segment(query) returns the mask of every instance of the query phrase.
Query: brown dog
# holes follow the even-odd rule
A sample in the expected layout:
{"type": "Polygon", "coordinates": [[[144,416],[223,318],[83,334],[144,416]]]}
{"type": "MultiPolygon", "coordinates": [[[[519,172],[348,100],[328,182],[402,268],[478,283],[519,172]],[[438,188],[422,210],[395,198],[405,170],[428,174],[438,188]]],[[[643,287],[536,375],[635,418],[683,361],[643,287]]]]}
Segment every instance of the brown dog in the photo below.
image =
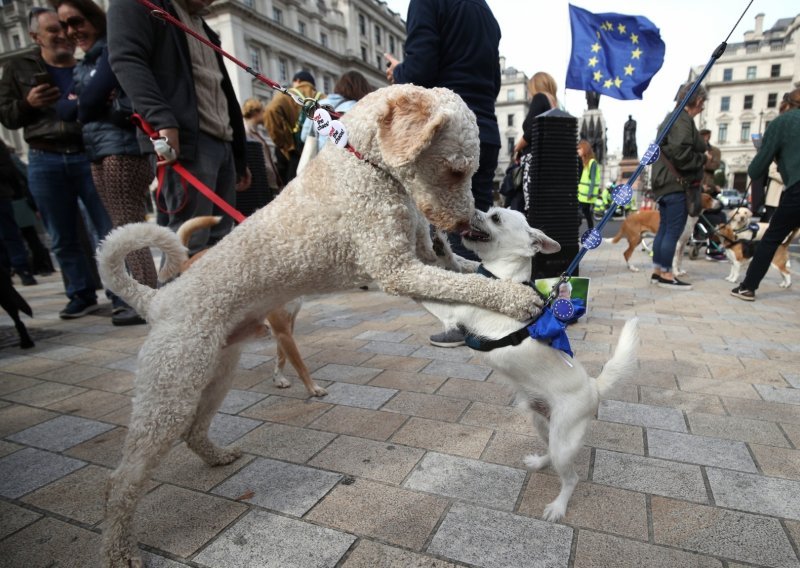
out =
{"type": "MultiPolygon", "coordinates": [[[[755,252],[758,241],[738,238],[737,232],[729,225],[720,225],[717,230],[721,238],[721,243],[725,250],[726,255],[731,263],[731,272],[725,279],[730,282],[738,283],[742,268],[749,264],[755,252]]],[[[788,267],[789,261],[789,245],[800,233],[800,227],[788,235],[776,250],[771,263],[780,273],[783,281],[778,285],[782,288],[789,288],[791,284],[791,273],[788,267]]]]}
{"type": "MultiPolygon", "coordinates": [[[[292,385],[283,372],[287,359],[295,370],[311,396],[325,396],[328,392],[314,382],[301,356],[293,335],[296,318],[302,305],[302,299],[298,298],[277,309],[270,311],[266,317],[266,322],[276,340],[277,346],[277,356],[273,374],[273,382],[277,388],[287,388],[292,385]]],[[[182,244],[187,247],[192,234],[198,230],[210,227],[219,223],[222,218],[215,216],[199,216],[187,221],[178,229],[177,234],[182,244]]],[[[268,330],[262,323],[237,327],[228,337],[227,344],[229,345],[240,341],[268,336],[268,330]]],[[[181,272],[185,271],[205,253],[206,249],[187,259],[182,265],[181,272]]]]}
{"type": "MultiPolygon", "coordinates": [[[[628,242],[628,248],[622,253],[630,271],[639,272],[638,268],[629,261],[633,252],[641,242],[643,233],[657,233],[661,217],[657,211],[648,210],[635,213],[626,217],[622,223],[618,232],[615,236],[604,240],[611,243],[616,244],[624,237],[628,242]]],[[[703,193],[701,202],[703,210],[715,208],[720,203],[707,193],[703,193]]],[[[683,255],[683,247],[676,247],[676,254],[673,260],[673,266],[679,266],[678,257],[683,255]]],[[[689,217],[686,226],[691,232],[699,217],[689,217]]]]}

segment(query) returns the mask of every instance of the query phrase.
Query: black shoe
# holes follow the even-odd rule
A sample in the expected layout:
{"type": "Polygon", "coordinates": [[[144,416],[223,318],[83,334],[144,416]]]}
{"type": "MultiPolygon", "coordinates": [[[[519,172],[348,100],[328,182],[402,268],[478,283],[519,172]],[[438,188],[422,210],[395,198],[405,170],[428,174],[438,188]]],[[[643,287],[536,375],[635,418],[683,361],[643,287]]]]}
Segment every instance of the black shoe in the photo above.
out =
{"type": "Polygon", "coordinates": [[[681,290],[687,290],[687,291],[692,289],[692,284],[681,281],[676,278],[669,280],[659,276],[658,281],[658,286],[664,288],[676,289],[681,290]]]}
{"type": "Polygon", "coordinates": [[[62,319],[73,319],[81,317],[99,309],[96,299],[85,299],[80,297],[76,297],[71,299],[65,308],[59,312],[59,317],[62,319]]]}
{"type": "Polygon", "coordinates": [[[26,270],[27,271],[18,271],[17,273],[21,280],[22,285],[25,286],[37,285],[38,283],[31,272],[26,270]]]}
{"type": "Polygon", "coordinates": [[[740,299],[751,302],[755,300],[755,295],[754,291],[748,290],[739,285],[730,292],[731,295],[740,299]]]}
{"type": "Polygon", "coordinates": [[[111,320],[113,325],[118,326],[126,326],[147,324],[146,322],[132,307],[127,307],[123,308],[116,308],[113,312],[111,320]]]}
{"type": "Polygon", "coordinates": [[[658,284],[659,281],[661,277],[660,276],[660,275],[653,273],[650,277],[650,284],[658,284]]]}
{"type": "Polygon", "coordinates": [[[459,328],[455,328],[441,333],[430,336],[429,340],[432,345],[439,347],[443,347],[450,348],[465,345],[465,333],[459,328]]]}

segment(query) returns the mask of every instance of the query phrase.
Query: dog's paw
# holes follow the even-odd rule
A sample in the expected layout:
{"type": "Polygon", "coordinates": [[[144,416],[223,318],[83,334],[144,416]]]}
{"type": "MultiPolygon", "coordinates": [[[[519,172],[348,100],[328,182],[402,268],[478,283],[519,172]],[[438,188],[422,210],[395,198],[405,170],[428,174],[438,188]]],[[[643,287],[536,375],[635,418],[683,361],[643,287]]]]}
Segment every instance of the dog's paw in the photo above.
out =
{"type": "Polygon", "coordinates": [[[273,383],[276,388],[283,389],[291,387],[291,382],[283,376],[279,374],[273,375],[273,383]]]}
{"type": "Polygon", "coordinates": [[[558,501],[554,501],[547,505],[544,510],[543,519],[550,522],[555,522],[563,518],[566,512],[566,506],[562,505],[558,501]]]}
{"type": "Polygon", "coordinates": [[[628,269],[633,272],[639,272],[640,270],[639,268],[634,265],[630,264],[628,264],[628,269]]]}
{"type": "Polygon", "coordinates": [[[785,289],[791,287],[791,282],[781,282],[779,285],[780,288],[784,288],[785,289]]]}
{"type": "Polygon", "coordinates": [[[688,272],[684,270],[676,270],[678,271],[673,271],[673,273],[676,277],[679,276],[684,276],[688,274],[688,272]]]}
{"type": "Polygon", "coordinates": [[[736,278],[729,276],[724,279],[727,281],[733,283],[734,283],[738,280],[736,278]]]}
{"type": "Polygon", "coordinates": [[[309,391],[309,395],[316,397],[322,397],[328,394],[327,390],[314,383],[309,391]]]}
{"type": "Polygon", "coordinates": [[[230,464],[242,456],[243,452],[239,447],[234,446],[229,448],[217,448],[209,458],[207,461],[208,465],[213,466],[222,466],[230,464]]]}
{"type": "Polygon", "coordinates": [[[533,470],[539,470],[549,465],[550,459],[548,455],[531,454],[525,457],[523,461],[525,465],[529,468],[533,470]]]}

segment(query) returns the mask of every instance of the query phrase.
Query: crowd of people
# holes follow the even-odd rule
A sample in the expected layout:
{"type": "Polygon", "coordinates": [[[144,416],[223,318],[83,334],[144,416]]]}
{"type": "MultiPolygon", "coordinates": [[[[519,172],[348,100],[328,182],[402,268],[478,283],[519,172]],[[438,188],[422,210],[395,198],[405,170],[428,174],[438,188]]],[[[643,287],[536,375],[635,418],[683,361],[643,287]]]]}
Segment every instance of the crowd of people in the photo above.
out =
{"type": "MultiPolygon", "coordinates": [[[[92,254],[97,243],[114,227],[144,220],[153,203],[152,187],[157,166],[165,169],[155,204],[157,222],[174,230],[192,216],[220,214],[223,222],[192,235],[190,254],[212,246],[232,230],[235,221],[204,195],[192,189],[170,165],[178,162],[220,197],[248,215],[270,202],[296,174],[306,144],[319,151],[325,142],[292,98],[276,94],[268,103],[250,98],[240,106],[221,56],[173,25],[164,25],[134,0],[112,1],[107,15],[93,0],[53,0],[52,8],[34,7],[29,14],[29,30],[36,49],[8,61],[0,79],[0,123],[11,129],[21,129],[29,148],[25,167],[4,144],[0,157],[0,262],[25,285],[36,285],[35,274],[46,275],[54,270],[35,220],[40,217],[61,271],[68,303],[59,314],[64,320],[81,317],[98,309],[97,291],[103,289],[92,254]],[[137,130],[130,118],[136,111],[164,142],[156,152],[150,139],[137,130]]],[[[476,208],[485,211],[493,204],[493,183],[501,143],[494,105],[500,89],[499,45],[500,28],[485,1],[446,0],[425,2],[411,0],[408,11],[404,61],[387,52],[386,81],[450,88],[461,96],[476,116],[480,134],[480,160],[471,185],[476,208]]],[[[693,118],[704,109],[706,91],[698,87],[663,141],[661,159],[652,166],[652,185],[662,221],[654,241],[652,281],[665,288],[688,291],[692,285],[676,278],[670,265],[687,217],[686,185],[713,186],[714,171],[719,167],[720,153],[709,144],[710,132],[697,130],[693,118]]],[[[785,95],[779,118],[770,123],[749,175],[774,180],[784,191],[767,195],[771,224],[743,283],[731,294],[751,301],[778,244],[800,221],[800,159],[787,149],[800,133],[800,89],[785,95]]],[[[556,82],[548,73],[539,71],[527,83],[531,101],[521,136],[513,150],[522,173],[508,190],[506,205],[524,211],[524,195],[529,191],[530,131],[535,116],[559,107],[556,82]]],[[[301,69],[293,76],[290,91],[344,114],[374,87],[357,71],[344,72],[329,95],[318,90],[313,74],[301,69]]],[[[593,228],[592,204],[602,191],[600,167],[589,142],[582,139],[577,146],[580,175],[577,196],[582,217],[593,228]]],[[[157,6],[217,46],[221,41],[203,19],[212,0],[153,0],[157,6]]],[[[126,258],[127,269],[139,281],[155,288],[157,269],[149,250],[142,249],[126,258]]],[[[142,325],[143,318],[108,290],[114,325],[142,325]]],[[[431,338],[433,345],[463,345],[463,330],[447,329],[431,338]]],[[[474,258],[456,234],[448,235],[454,250],[466,258],[474,258]]],[[[684,85],[675,100],[681,102],[690,85],[684,85]]]]}

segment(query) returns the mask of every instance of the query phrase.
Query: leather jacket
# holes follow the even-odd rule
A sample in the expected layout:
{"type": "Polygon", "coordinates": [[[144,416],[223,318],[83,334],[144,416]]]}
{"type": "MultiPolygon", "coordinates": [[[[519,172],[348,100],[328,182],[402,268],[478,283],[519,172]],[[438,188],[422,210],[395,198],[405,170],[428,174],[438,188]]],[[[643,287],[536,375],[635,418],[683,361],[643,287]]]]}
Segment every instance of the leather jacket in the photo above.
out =
{"type": "Polygon", "coordinates": [[[31,108],[26,101],[27,93],[35,86],[34,75],[48,71],[38,50],[13,58],[5,64],[0,81],[0,123],[10,129],[23,128],[23,135],[30,148],[61,153],[74,153],[83,152],[84,148],[82,137],[81,126],[78,122],[64,122],[58,116],[54,106],[41,109],[31,108]]]}

